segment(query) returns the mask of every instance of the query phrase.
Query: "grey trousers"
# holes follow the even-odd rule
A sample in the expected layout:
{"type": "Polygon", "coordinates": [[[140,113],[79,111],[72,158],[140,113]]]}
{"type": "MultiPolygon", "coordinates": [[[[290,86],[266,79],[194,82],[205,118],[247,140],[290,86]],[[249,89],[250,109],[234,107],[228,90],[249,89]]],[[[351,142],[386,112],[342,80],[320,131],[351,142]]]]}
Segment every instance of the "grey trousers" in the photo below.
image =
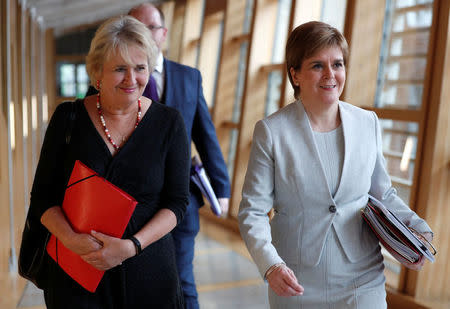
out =
{"type": "Polygon", "coordinates": [[[293,270],[297,277],[298,281],[305,289],[302,296],[288,297],[279,297],[268,286],[270,307],[275,308],[329,309],[333,308],[340,309],[387,309],[386,298],[385,283],[383,258],[378,247],[367,257],[355,263],[351,263],[346,256],[340,244],[333,226],[328,233],[326,242],[318,265],[314,267],[306,267],[302,265],[287,265],[293,270]]]}

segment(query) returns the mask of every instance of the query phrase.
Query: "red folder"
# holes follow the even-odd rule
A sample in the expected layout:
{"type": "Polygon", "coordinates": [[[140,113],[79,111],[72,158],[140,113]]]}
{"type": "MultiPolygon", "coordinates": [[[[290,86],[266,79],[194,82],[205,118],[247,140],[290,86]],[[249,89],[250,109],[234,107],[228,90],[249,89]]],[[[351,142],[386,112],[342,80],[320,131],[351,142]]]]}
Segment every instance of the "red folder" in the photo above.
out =
{"type": "MultiPolygon", "coordinates": [[[[75,164],[66,190],[62,207],[63,211],[73,230],[79,233],[89,233],[93,230],[115,237],[122,237],[126,227],[135,208],[137,201],[125,192],[97,174],[82,163],[77,160],[75,164]]],[[[88,291],[94,293],[104,273],[82,260],[80,256],[68,249],[52,235],[47,245],[47,252],[63,270],[88,291]]]]}

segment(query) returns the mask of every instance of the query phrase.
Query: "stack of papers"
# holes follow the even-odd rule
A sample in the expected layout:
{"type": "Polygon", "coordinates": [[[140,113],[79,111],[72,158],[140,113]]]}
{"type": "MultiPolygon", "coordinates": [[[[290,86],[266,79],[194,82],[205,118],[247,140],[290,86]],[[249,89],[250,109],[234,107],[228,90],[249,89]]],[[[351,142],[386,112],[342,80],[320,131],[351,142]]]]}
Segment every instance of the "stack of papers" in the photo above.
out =
{"type": "Polygon", "coordinates": [[[436,251],[430,244],[426,244],[413,233],[409,228],[378,200],[370,196],[367,206],[361,210],[363,218],[368,224],[384,247],[391,253],[394,252],[401,256],[397,259],[402,263],[417,263],[422,256],[424,256],[432,262],[434,263],[436,251]],[[428,246],[431,246],[433,252],[432,252],[428,246]]]}
{"type": "Polygon", "coordinates": [[[203,195],[208,201],[210,205],[212,212],[217,216],[221,216],[222,211],[214,191],[212,187],[204,169],[198,158],[195,155],[192,159],[191,172],[191,179],[196,185],[200,190],[203,195]]]}

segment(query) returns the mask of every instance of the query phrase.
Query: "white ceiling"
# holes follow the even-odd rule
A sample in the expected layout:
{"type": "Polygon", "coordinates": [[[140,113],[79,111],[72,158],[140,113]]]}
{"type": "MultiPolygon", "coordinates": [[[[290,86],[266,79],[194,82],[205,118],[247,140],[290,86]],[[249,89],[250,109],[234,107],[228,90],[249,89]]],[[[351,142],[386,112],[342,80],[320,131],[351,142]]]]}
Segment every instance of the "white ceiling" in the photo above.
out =
{"type": "Polygon", "coordinates": [[[149,2],[157,3],[162,1],[154,0],[23,0],[20,1],[25,8],[29,9],[31,14],[41,25],[44,29],[53,28],[55,36],[59,36],[76,27],[93,24],[114,16],[127,13],[129,9],[138,4],[149,2]]]}

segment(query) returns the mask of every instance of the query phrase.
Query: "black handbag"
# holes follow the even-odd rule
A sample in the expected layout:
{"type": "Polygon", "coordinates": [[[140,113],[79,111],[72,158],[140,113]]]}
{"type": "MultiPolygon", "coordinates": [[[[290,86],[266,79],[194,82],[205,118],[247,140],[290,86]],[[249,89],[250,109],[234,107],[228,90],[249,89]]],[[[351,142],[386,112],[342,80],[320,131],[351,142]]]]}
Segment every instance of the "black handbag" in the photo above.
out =
{"type": "MultiPolygon", "coordinates": [[[[34,218],[31,211],[28,211],[27,217],[22,235],[22,239],[19,253],[18,266],[19,275],[32,282],[39,288],[43,288],[45,277],[45,262],[44,264],[46,247],[51,235],[49,231],[41,224],[38,218],[34,218]]],[[[76,116],[76,102],[71,102],[71,108],[65,134],[65,144],[67,149],[70,142],[72,131],[76,116]]]]}
{"type": "Polygon", "coordinates": [[[19,254],[18,267],[19,275],[32,282],[39,288],[43,289],[43,281],[42,283],[44,268],[44,260],[47,243],[50,238],[50,234],[44,226],[34,218],[33,219],[31,213],[29,210],[22,235],[22,240],[19,254]]]}

